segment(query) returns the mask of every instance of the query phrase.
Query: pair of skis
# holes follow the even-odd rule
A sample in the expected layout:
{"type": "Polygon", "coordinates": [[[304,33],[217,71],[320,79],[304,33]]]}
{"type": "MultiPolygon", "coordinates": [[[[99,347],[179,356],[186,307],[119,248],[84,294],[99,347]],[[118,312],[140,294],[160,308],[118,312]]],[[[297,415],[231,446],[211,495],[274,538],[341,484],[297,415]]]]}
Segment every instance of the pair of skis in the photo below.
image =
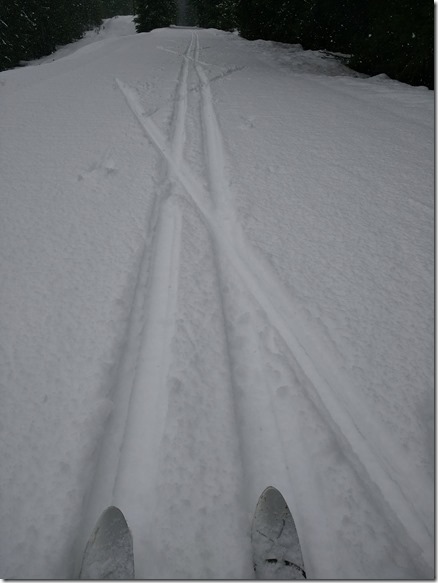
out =
{"type": "MultiPolygon", "coordinates": [[[[306,578],[299,540],[293,517],[281,493],[273,487],[268,487],[261,495],[257,504],[252,526],[252,540],[254,571],[257,579],[272,580],[294,580],[306,578]]],[[[135,578],[132,534],[123,515],[118,508],[111,506],[102,513],[88,541],[84,554],[79,579],[130,580],[135,578]]]]}

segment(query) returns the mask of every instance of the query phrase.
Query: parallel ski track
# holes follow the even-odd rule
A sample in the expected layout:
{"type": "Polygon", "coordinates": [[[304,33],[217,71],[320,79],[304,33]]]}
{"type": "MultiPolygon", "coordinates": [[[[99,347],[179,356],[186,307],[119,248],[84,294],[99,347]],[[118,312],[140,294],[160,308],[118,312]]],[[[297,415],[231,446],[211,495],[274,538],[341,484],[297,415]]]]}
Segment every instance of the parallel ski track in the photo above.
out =
{"type": "MultiPolygon", "coordinates": [[[[202,143],[205,162],[208,172],[211,200],[216,213],[225,208],[232,209],[231,201],[225,199],[227,192],[224,182],[225,178],[225,156],[221,133],[213,104],[209,80],[203,69],[203,64],[199,59],[200,44],[198,36],[195,32],[195,42],[194,55],[192,61],[199,81],[201,104],[202,143]]],[[[217,280],[219,284],[220,307],[224,326],[224,334],[226,342],[228,366],[230,371],[230,396],[234,411],[234,422],[243,471],[242,500],[249,498],[244,494],[249,491],[250,487],[248,472],[245,462],[246,458],[244,447],[244,438],[240,425],[240,417],[241,413],[238,400],[235,393],[235,383],[233,377],[232,357],[227,323],[228,317],[222,290],[225,284],[224,275],[223,259],[217,239],[209,229],[217,280]]],[[[253,509],[247,507],[248,515],[253,509]]]]}
{"type": "MultiPolygon", "coordinates": [[[[148,510],[147,503],[152,504],[152,497],[147,495],[154,483],[153,474],[157,467],[156,454],[161,435],[152,429],[160,426],[157,417],[164,423],[167,400],[166,385],[167,374],[170,364],[169,348],[174,332],[179,269],[179,254],[182,223],[180,210],[171,198],[172,190],[168,164],[162,168],[162,180],[155,196],[154,205],[149,221],[145,228],[145,244],[140,262],[132,306],[128,322],[125,346],[120,358],[113,390],[114,407],[103,437],[94,480],[84,514],[82,531],[79,535],[76,551],[76,570],[79,565],[84,543],[97,517],[105,506],[114,505],[121,507],[128,515],[130,506],[134,517],[139,514],[140,507],[147,516],[148,510]],[[144,468],[142,479],[138,478],[140,467],[144,468]],[[137,475],[133,481],[131,475],[137,475]]],[[[171,150],[176,169],[182,157],[185,139],[185,120],[187,108],[187,97],[188,55],[192,49],[193,35],[185,53],[181,66],[174,98],[174,108],[171,123],[171,137],[167,146],[171,150]]],[[[134,539],[134,546],[141,542],[134,539]]]]}
{"type": "MultiPolygon", "coordinates": [[[[352,382],[328,360],[319,339],[309,335],[287,292],[270,267],[256,253],[246,238],[233,212],[228,185],[224,175],[223,139],[216,116],[208,78],[199,59],[199,35],[193,33],[190,47],[195,39],[196,45],[193,63],[200,81],[202,100],[202,114],[208,151],[211,194],[207,192],[203,184],[183,160],[179,144],[183,143],[184,125],[187,103],[187,68],[189,48],[184,56],[179,86],[180,98],[173,146],[167,142],[161,131],[145,113],[134,91],[120,80],[115,81],[145,134],[165,160],[171,176],[177,180],[200,212],[222,260],[233,266],[248,294],[264,312],[269,322],[286,344],[309,381],[309,396],[331,428],[345,455],[361,480],[369,484],[370,490],[375,492],[374,501],[376,507],[385,513],[392,524],[395,538],[399,529],[419,545],[411,553],[420,570],[425,566],[420,550],[429,548],[432,534],[428,528],[427,507],[430,493],[414,491],[414,482],[410,483],[409,477],[403,468],[394,466],[394,460],[400,458],[390,453],[397,448],[389,436],[384,449],[375,441],[372,423],[358,406],[357,397],[353,404],[349,396],[352,382]],[[415,508],[411,500],[418,500],[415,508]]],[[[433,557],[426,556],[426,563],[433,564],[433,557]]]]}
{"type": "MultiPolygon", "coordinates": [[[[340,425],[346,421],[345,411],[338,411],[338,403],[331,403],[330,410],[318,392],[325,387],[321,380],[314,376],[315,364],[298,338],[284,327],[285,318],[280,315],[286,307],[285,303],[289,303],[288,298],[283,297],[278,309],[269,298],[275,297],[268,288],[266,295],[259,285],[266,280],[266,272],[253,254],[249,243],[245,241],[235,216],[225,168],[225,158],[224,141],[216,115],[209,80],[199,59],[199,38],[197,34],[193,63],[200,83],[202,118],[206,147],[206,164],[209,170],[210,188],[214,209],[216,227],[232,226],[245,248],[239,247],[237,239],[230,239],[235,245],[234,249],[227,249],[221,262],[221,253],[224,249],[217,237],[217,230],[212,229],[213,248],[218,256],[216,258],[217,276],[219,281],[223,280],[223,264],[227,263],[235,251],[245,251],[247,255],[240,255],[241,262],[234,262],[234,275],[240,275],[248,293],[264,311],[270,323],[286,343],[292,357],[302,356],[298,360],[299,364],[309,380],[312,392],[309,396],[320,412],[325,413],[324,418],[329,420],[330,429],[339,443],[341,449],[360,478],[367,480],[371,487],[371,491],[375,491],[376,481],[363,465],[359,457],[354,451],[340,425]],[[250,273],[242,268],[259,265],[259,270],[250,273]]],[[[282,435],[274,407],[271,400],[271,414],[277,428],[278,440],[286,463],[287,457],[282,435]]],[[[384,460],[388,470],[389,483],[385,484],[389,490],[394,488],[399,489],[398,483],[391,478],[394,469],[384,460]]],[[[392,512],[386,501],[382,504],[382,498],[378,495],[375,501],[380,508],[396,519],[398,515],[392,512]]],[[[236,417],[244,415],[248,408],[239,403],[239,399],[235,398],[236,417]]],[[[278,280],[268,279],[275,284],[272,288],[281,290],[282,286],[278,280]]],[[[371,467],[375,463],[374,459],[370,459],[369,452],[364,448],[361,453],[369,456],[371,467]]],[[[240,432],[241,450],[244,449],[245,437],[240,432]]],[[[223,320],[227,320],[226,309],[222,301],[223,320]]],[[[424,543],[429,533],[423,531],[423,539],[424,543]]],[[[243,452],[242,462],[249,457],[243,452]]],[[[367,442],[365,436],[361,433],[363,443],[367,442]]],[[[360,430],[353,421],[353,429],[360,430]]],[[[253,349],[255,354],[258,347],[254,344],[253,349]]],[[[249,309],[248,302],[242,309],[249,309]]],[[[230,367],[233,359],[229,354],[230,367]]],[[[264,371],[259,370],[260,379],[264,371]]],[[[251,488],[247,484],[247,492],[251,488]]]]}

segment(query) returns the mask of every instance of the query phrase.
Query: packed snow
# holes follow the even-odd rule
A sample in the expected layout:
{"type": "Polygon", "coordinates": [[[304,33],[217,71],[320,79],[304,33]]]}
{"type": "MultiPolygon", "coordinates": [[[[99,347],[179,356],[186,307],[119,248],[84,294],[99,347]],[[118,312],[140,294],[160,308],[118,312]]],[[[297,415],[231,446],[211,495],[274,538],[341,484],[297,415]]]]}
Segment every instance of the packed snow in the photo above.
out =
{"type": "Polygon", "coordinates": [[[123,511],[133,535],[136,578],[247,579],[254,578],[250,532],[257,500],[266,487],[275,486],[285,498],[298,530],[307,577],[314,579],[431,579],[434,569],[434,92],[381,77],[367,78],[347,69],[335,56],[265,41],[246,41],[235,34],[214,30],[168,28],[135,35],[131,16],[105,21],[106,27],[30,66],[0,73],[0,408],[0,575],[6,578],[77,578],[88,537],[102,511],[112,504],[123,511]]]}

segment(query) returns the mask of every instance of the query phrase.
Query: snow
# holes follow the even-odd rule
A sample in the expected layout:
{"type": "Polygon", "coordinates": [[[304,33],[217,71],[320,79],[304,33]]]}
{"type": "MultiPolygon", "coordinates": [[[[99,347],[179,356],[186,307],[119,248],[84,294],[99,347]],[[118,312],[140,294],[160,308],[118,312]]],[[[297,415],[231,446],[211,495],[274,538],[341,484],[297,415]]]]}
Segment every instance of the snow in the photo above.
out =
{"type": "Polygon", "coordinates": [[[238,35],[215,30],[163,29],[137,35],[130,16],[105,22],[105,28],[27,67],[0,73],[0,353],[1,437],[0,574],[6,578],[77,578],[87,540],[104,508],[114,505],[123,511],[133,535],[137,578],[253,579],[250,527],[258,497],[271,485],[282,493],[294,517],[309,579],[422,579],[434,577],[434,165],[433,92],[380,77],[366,78],[350,71],[332,56],[278,43],[242,40],[238,35]]]}

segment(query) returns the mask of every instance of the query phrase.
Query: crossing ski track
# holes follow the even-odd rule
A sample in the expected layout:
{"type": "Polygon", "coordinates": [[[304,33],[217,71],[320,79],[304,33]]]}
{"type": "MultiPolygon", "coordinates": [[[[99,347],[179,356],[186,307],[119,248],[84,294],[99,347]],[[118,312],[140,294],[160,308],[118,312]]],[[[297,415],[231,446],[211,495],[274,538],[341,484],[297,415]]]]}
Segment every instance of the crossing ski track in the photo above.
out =
{"type": "Polygon", "coordinates": [[[388,434],[384,451],[374,439],[373,420],[363,413],[363,404],[340,362],[325,350],[324,339],[309,331],[295,302],[268,264],[247,241],[233,207],[233,195],[227,175],[226,139],[220,126],[198,32],[189,30],[173,97],[169,128],[161,129],[145,111],[137,90],[118,78],[116,84],[140,128],[159,155],[156,196],[150,225],[145,225],[145,241],[126,338],[113,391],[114,408],[102,440],[99,461],[84,518],[77,553],[79,563],[83,543],[102,509],[112,504],[122,508],[133,531],[137,578],[253,578],[249,533],[251,516],[260,493],[270,484],[278,488],[288,502],[299,531],[308,577],[357,577],[357,572],[348,572],[348,562],[348,522],[354,519],[355,505],[369,521],[362,526],[386,539],[386,548],[375,548],[375,572],[368,566],[367,575],[384,579],[384,556],[391,552],[403,578],[427,573],[434,557],[421,555],[432,535],[428,518],[429,492],[419,492],[405,469],[396,465],[401,456],[393,439],[388,434]],[[330,495],[351,498],[350,516],[324,515],[330,495]],[[306,523],[332,522],[336,540],[327,541],[306,523]],[[214,530],[215,515],[229,513],[229,529],[218,535],[214,530]],[[195,147],[204,167],[202,176],[187,162],[189,150],[195,147]],[[198,147],[186,142],[186,125],[194,127],[200,119],[198,147]],[[195,294],[206,294],[211,304],[211,315],[200,313],[195,294]],[[239,571],[222,572],[225,556],[233,557],[232,565],[240,564],[239,571]],[[186,493],[196,489],[200,504],[195,509],[186,493]],[[331,476],[337,488],[324,489],[324,476],[331,476]],[[191,557],[193,571],[185,572],[183,557],[191,557]],[[208,363],[214,362],[217,373],[209,379],[208,363]],[[303,492],[314,504],[300,504],[303,492]],[[269,458],[257,452],[271,450],[269,458]],[[160,563],[160,548],[167,548],[160,563]],[[352,485],[361,496],[351,494],[352,485]],[[180,454],[180,470],[175,460],[180,454]]]}

